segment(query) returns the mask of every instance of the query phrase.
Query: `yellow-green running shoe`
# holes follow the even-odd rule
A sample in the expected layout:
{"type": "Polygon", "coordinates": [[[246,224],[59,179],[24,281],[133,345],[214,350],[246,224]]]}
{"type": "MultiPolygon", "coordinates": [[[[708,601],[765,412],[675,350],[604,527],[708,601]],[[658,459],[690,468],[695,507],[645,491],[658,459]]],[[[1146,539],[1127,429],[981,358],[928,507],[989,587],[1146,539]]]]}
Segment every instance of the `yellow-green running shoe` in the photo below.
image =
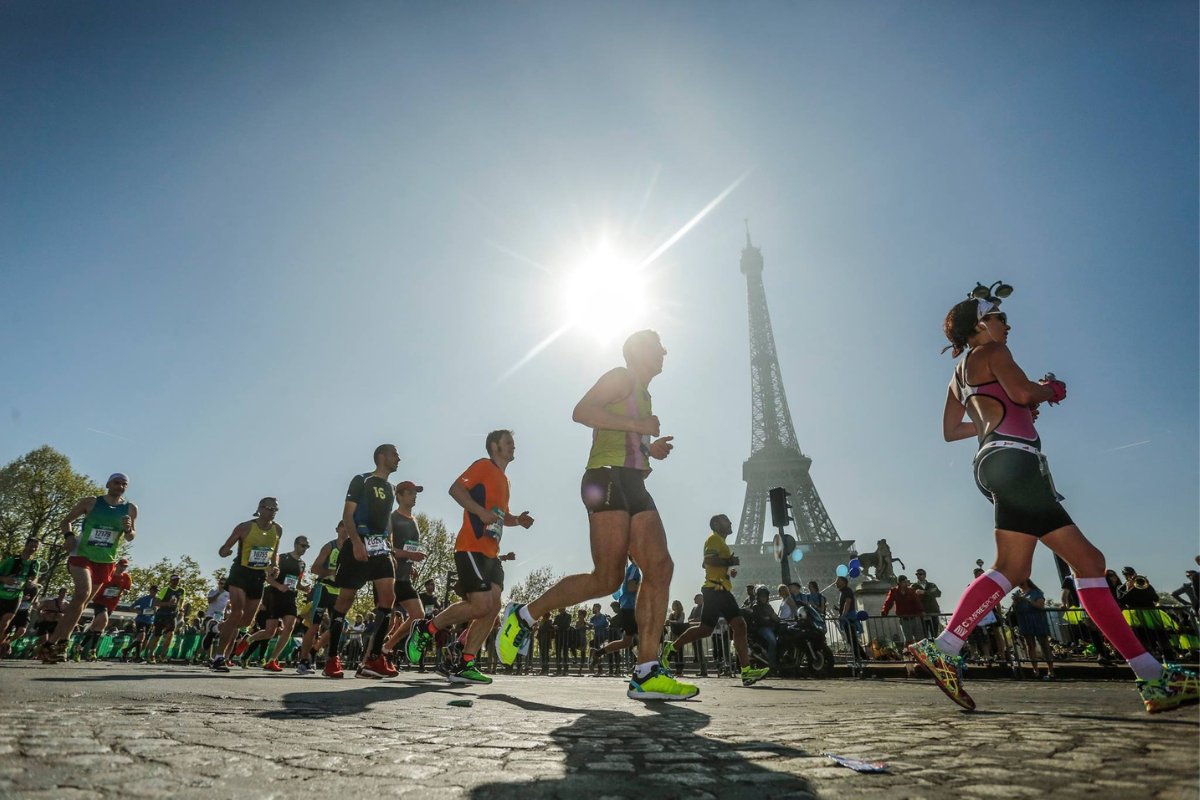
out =
{"type": "Polygon", "coordinates": [[[405,643],[405,656],[410,664],[415,665],[419,663],[426,650],[436,637],[428,631],[430,620],[426,618],[419,621],[411,627],[405,643]]]}
{"type": "Polygon", "coordinates": [[[639,678],[636,673],[631,678],[627,692],[628,697],[644,701],[655,700],[672,701],[690,699],[699,693],[698,687],[680,682],[662,670],[660,666],[656,664],[645,678],[639,678]]]}
{"type": "Polygon", "coordinates": [[[524,608],[524,604],[510,603],[507,608],[502,623],[495,640],[496,649],[502,663],[509,665],[513,664],[517,656],[524,648],[530,634],[530,627],[521,617],[520,610],[524,608]]]}
{"type": "Polygon", "coordinates": [[[665,640],[660,651],[659,662],[660,669],[669,674],[673,674],[670,665],[670,657],[674,654],[675,650],[673,642],[665,640]]]}
{"type": "Polygon", "coordinates": [[[480,672],[477,668],[474,659],[468,660],[460,659],[448,673],[447,678],[452,683],[487,685],[493,682],[492,678],[480,672]]]}
{"type": "Polygon", "coordinates": [[[1176,664],[1164,664],[1164,673],[1162,677],[1153,681],[1136,680],[1136,685],[1148,712],[1153,714],[1175,709],[1187,705],[1196,704],[1200,698],[1200,680],[1195,672],[1186,669],[1176,664]]]}
{"type": "Polygon", "coordinates": [[[937,686],[952,700],[966,710],[973,711],[976,707],[975,702],[965,691],[962,684],[962,672],[965,664],[961,657],[951,656],[942,652],[933,640],[927,638],[908,646],[909,651],[931,674],[937,686]]]}
{"type": "Polygon", "coordinates": [[[769,668],[755,668],[748,666],[741,668],[742,686],[751,686],[766,677],[770,671],[769,668]]]}

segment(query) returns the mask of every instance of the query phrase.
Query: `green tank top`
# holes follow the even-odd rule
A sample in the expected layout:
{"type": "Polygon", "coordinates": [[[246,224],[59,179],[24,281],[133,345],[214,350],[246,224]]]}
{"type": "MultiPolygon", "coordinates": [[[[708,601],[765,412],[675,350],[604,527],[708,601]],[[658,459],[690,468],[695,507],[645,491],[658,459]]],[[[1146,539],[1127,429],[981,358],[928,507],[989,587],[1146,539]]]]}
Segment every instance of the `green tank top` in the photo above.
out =
{"type": "MultiPolygon", "coordinates": [[[[649,446],[652,440],[649,435],[642,435],[632,432],[594,429],[592,444],[587,469],[605,467],[624,467],[649,471],[649,446]]],[[[640,419],[652,415],[651,397],[646,388],[635,379],[635,385],[627,398],[604,406],[607,411],[618,416],[640,419]]]]}
{"type": "Polygon", "coordinates": [[[81,532],[72,555],[85,558],[95,563],[114,563],[117,559],[117,552],[123,536],[123,518],[129,514],[129,502],[113,506],[108,504],[104,496],[99,496],[84,520],[81,532]]]}
{"type": "Polygon", "coordinates": [[[279,537],[273,523],[268,530],[261,529],[255,520],[250,522],[250,531],[238,544],[238,552],[236,558],[236,563],[249,569],[266,570],[270,565],[278,543],[279,537]]]}

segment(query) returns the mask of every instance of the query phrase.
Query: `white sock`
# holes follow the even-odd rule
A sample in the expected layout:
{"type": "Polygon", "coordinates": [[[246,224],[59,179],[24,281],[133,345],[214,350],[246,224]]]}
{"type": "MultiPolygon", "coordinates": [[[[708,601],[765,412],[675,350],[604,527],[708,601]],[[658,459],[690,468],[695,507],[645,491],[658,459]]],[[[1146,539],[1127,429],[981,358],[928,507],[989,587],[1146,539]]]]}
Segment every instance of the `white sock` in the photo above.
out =
{"type": "Polygon", "coordinates": [[[528,610],[528,605],[521,605],[518,611],[520,618],[531,627],[535,625],[536,621],[534,617],[533,618],[528,610]]]}
{"type": "Polygon", "coordinates": [[[951,656],[959,656],[965,644],[964,640],[956,636],[947,628],[935,641],[936,646],[944,653],[951,656]]]}
{"type": "Polygon", "coordinates": [[[635,673],[638,678],[646,678],[654,668],[658,666],[658,661],[652,661],[650,662],[642,663],[637,665],[635,673]]]}
{"type": "Polygon", "coordinates": [[[1151,681],[1160,679],[1164,673],[1164,669],[1162,665],[1151,653],[1146,652],[1127,661],[1127,662],[1137,678],[1141,680],[1151,681]]]}

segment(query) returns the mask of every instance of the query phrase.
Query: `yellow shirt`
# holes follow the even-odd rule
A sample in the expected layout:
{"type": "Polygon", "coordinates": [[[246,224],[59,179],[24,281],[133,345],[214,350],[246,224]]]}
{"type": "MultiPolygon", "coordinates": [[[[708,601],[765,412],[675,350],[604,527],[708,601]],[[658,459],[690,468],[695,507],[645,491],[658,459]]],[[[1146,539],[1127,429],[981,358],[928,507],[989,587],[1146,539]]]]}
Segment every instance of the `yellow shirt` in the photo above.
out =
{"type": "MultiPolygon", "coordinates": [[[[721,588],[727,591],[732,591],[732,583],[728,575],[729,566],[713,566],[705,565],[706,579],[703,587],[721,588]]],[[[706,540],[704,544],[704,555],[705,559],[712,557],[727,559],[733,555],[731,550],[724,538],[713,532],[706,540]]]]}

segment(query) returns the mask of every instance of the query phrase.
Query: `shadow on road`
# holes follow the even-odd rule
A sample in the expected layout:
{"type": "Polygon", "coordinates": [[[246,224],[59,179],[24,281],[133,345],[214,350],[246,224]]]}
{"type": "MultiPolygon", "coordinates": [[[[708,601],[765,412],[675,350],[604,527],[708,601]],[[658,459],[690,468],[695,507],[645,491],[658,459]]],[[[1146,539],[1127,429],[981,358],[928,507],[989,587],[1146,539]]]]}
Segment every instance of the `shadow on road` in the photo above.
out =
{"type": "Polygon", "coordinates": [[[602,795],[647,796],[657,798],[695,798],[708,793],[723,798],[763,798],[816,796],[816,790],[802,777],[766,769],[750,756],[754,753],[770,752],[779,757],[809,757],[809,752],[771,742],[723,742],[697,733],[709,723],[710,717],[689,704],[654,703],[647,706],[655,714],[647,716],[616,710],[573,709],[534,702],[502,694],[486,694],[478,699],[509,703],[530,715],[539,713],[582,714],[575,722],[549,732],[552,742],[566,754],[566,777],[531,781],[525,784],[508,782],[479,785],[470,793],[474,799],[509,798],[588,797],[602,795]]]}
{"type": "Polygon", "coordinates": [[[421,682],[416,684],[376,683],[350,689],[323,691],[306,691],[290,692],[281,698],[284,708],[265,711],[258,714],[263,719],[285,719],[300,716],[308,718],[325,719],[359,713],[368,710],[375,704],[395,700],[403,700],[431,692],[451,694],[452,687],[441,683],[421,682]]]}

